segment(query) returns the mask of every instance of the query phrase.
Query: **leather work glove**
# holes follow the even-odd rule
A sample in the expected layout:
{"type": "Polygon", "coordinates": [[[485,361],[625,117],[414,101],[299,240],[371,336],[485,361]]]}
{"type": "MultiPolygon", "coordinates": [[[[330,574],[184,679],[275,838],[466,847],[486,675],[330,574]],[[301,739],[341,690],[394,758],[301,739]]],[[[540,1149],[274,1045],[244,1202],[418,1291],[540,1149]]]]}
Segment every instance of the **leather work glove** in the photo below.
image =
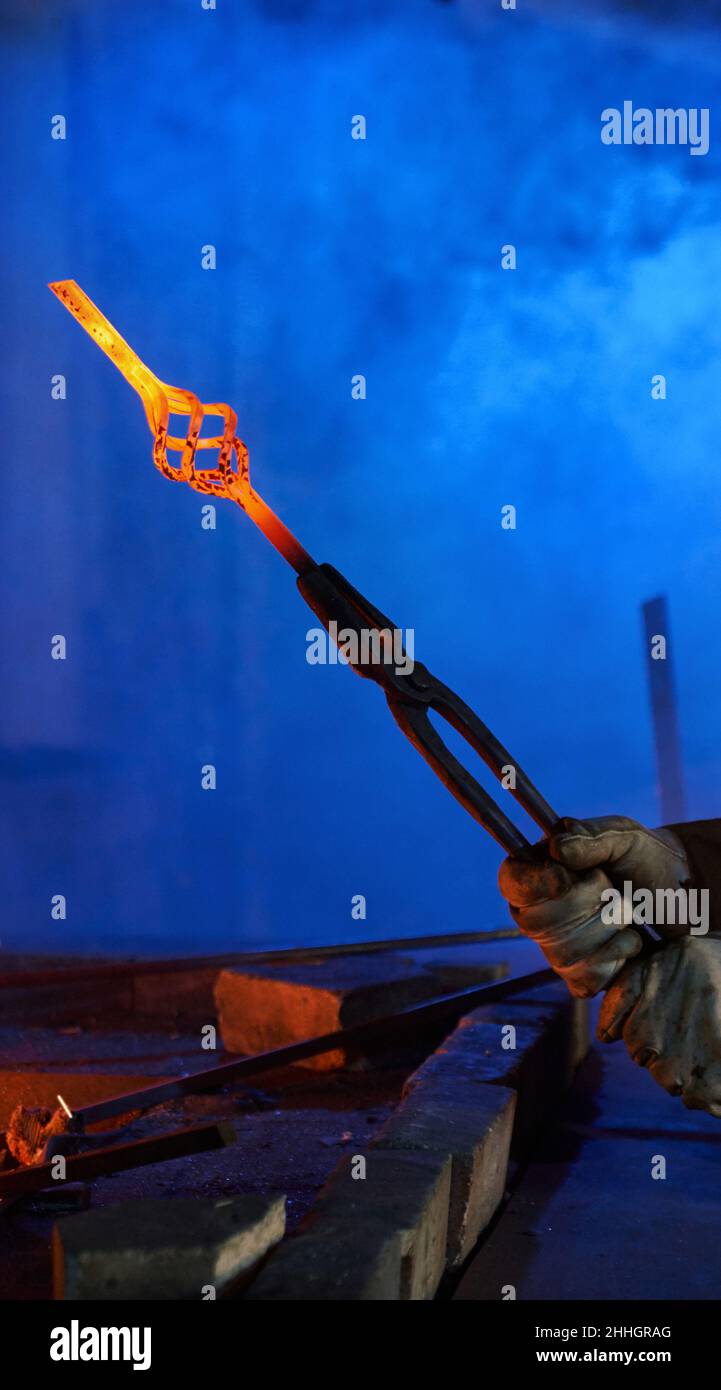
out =
{"type": "Polygon", "coordinates": [[[656,1081],[669,1093],[681,1096],[685,1107],[704,1110],[721,1118],[721,940],[717,937],[689,937],[669,942],[649,957],[627,963],[610,987],[601,1007],[597,1035],[602,1042],[612,1042],[622,1037],[633,1060],[647,1068],[656,1081]]]}
{"type": "Polygon", "coordinates": [[[603,921],[604,893],[613,887],[622,892],[626,883],[631,882],[634,889],[676,889],[688,883],[690,872],[683,846],[673,832],[665,829],[651,831],[626,817],[610,816],[586,821],[562,820],[558,834],[534,847],[528,859],[509,857],[500,865],[499,886],[520,929],[539,943],[551,967],[564,979],[572,995],[590,996],[608,987],[622,967],[641,950],[642,937],[627,921],[621,927],[603,921]]]}

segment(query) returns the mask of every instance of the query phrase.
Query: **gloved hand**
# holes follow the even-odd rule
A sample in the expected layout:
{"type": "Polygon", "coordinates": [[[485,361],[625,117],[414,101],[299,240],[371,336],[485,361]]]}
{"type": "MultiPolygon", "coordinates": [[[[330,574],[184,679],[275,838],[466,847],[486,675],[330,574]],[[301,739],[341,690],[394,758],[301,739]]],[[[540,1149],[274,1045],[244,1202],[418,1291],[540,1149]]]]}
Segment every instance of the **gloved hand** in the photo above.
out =
{"type": "Polygon", "coordinates": [[[685,1107],[703,1109],[721,1118],[721,940],[717,937],[688,937],[668,943],[649,957],[627,963],[609,988],[601,1008],[597,1032],[599,1040],[611,1043],[622,1036],[632,1058],[640,1065],[648,1068],[656,1081],[673,1095],[681,1095],[685,1107]]]}
{"type": "Polygon", "coordinates": [[[626,962],[640,951],[643,939],[632,927],[607,924],[602,918],[603,894],[613,886],[622,892],[625,882],[631,881],[634,889],[678,888],[689,880],[689,866],[680,840],[668,829],[652,831],[625,817],[611,816],[586,821],[564,820],[557,835],[535,847],[529,859],[507,858],[500,867],[499,885],[521,930],[539,943],[551,967],[564,979],[572,995],[590,996],[607,987],[626,962]]]}

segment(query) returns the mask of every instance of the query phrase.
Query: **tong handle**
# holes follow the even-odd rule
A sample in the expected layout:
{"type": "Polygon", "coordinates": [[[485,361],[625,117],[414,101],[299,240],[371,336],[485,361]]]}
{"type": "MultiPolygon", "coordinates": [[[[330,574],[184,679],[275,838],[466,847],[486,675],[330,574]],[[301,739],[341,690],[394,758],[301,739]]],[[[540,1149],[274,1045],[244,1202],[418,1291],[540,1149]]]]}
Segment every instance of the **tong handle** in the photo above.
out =
{"type": "MultiPolygon", "coordinates": [[[[429,706],[460,734],[501,782],[506,775],[512,773],[512,780],[507,789],[522,808],[546,835],[551,835],[558,824],[560,818],[509,752],[495,737],[487,726],[460,697],[434,677],[428,677],[429,706]]],[[[422,687],[426,677],[425,668],[421,667],[411,677],[413,684],[422,687]]]]}
{"type": "Polygon", "coordinates": [[[509,855],[524,856],[532,847],[528,840],[496,803],[490,795],[450,751],[430,721],[427,707],[420,707],[398,699],[394,693],[387,693],[387,701],[396,723],[446,787],[465,809],[497,842],[509,855]]]}
{"type": "MultiPolygon", "coordinates": [[[[547,834],[559,818],[524,772],[473,711],[455,693],[432,676],[423,664],[415,663],[411,672],[399,675],[388,663],[360,662],[352,664],[357,673],[381,684],[396,722],[443,783],[471,815],[492,835],[507,853],[518,854],[529,849],[529,841],[448,748],[429,719],[430,708],[440,715],[464,738],[500,781],[508,768],[513,770],[513,785],[507,789],[547,834]]],[[[334,621],[338,628],[361,634],[362,630],[395,630],[395,625],[331,566],[323,563],[298,576],[298,590],[326,628],[334,621]]]]}

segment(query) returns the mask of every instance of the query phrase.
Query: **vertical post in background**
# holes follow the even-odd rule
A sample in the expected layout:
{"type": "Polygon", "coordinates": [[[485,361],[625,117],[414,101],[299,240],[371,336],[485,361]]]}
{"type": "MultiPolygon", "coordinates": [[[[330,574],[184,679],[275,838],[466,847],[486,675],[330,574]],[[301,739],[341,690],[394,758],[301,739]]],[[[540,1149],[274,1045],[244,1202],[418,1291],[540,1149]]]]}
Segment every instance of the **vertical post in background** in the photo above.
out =
{"type": "Polygon", "coordinates": [[[666,596],[658,596],[643,603],[642,610],[645,639],[645,646],[656,751],[658,786],[663,824],[681,821],[685,818],[685,798],[679,722],[671,647],[668,602],[666,596]]]}

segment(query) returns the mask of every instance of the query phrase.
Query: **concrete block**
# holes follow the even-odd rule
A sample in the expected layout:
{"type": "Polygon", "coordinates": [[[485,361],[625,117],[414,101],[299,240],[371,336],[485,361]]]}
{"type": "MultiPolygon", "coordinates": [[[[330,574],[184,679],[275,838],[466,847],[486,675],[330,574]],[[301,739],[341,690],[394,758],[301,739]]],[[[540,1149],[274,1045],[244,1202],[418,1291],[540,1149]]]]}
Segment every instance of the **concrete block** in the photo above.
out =
{"type": "Polygon", "coordinates": [[[154,1025],[173,1025],[177,1027],[215,1023],[214,988],[219,972],[219,966],[206,967],[200,966],[190,969],[143,973],[141,965],[133,978],[133,1014],[139,1021],[151,1021],[154,1025]]]}
{"type": "MultiPolygon", "coordinates": [[[[562,1007],[567,1033],[566,1064],[567,1085],[571,1080],[576,1069],[587,1053],[591,1044],[590,1014],[591,1004],[588,999],[575,998],[571,996],[563,983],[559,980],[521,995],[514,996],[513,1003],[519,1009],[537,1010],[549,1006],[562,1007]]],[[[502,1006],[496,1005],[493,1017],[502,1006]]]]}
{"type": "MultiPolygon", "coordinates": [[[[450,992],[505,978],[509,973],[508,963],[497,955],[494,959],[489,953],[491,946],[480,944],[476,946],[433,948],[408,951],[408,958],[421,968],[434,974],[441,985],[443,992],[450,992]]],[[[505,942],[495,943],[496,952],[503,952],[505,942]]]]}
{"type": "Polygon", "coordinates": [[[418,1151],[450,1158],[452,1162],[446,1263],[452,1267],[462,1263],[493,1215],[504,1194],[516,1097],[514,1090],[498,1085],[468,1085],[441,1074],[420,1080],[374,1138],[371,1148],[418,1151]]]}
{"type": "Polygon", "coordinates": [[[282,1244],[250,1286],[245,1301],[398,1301],[402,1258],[400,1236],[391,1229],[365,1226],[360,1234],[347,1226],[340,1229],[326,1228],[314,1235],[303,1231],[282,1244]]]}
{"type": "Polygon", "coordinates": [[[403,1095],[410,1095],[419,1085],[434,1080],[452,1085],[462,1093],[465,1088],[494,1083],[512,1088],[518,1095],[512,1142],[513,1157],[525,1157],[534,1138],[557,1106],[588,1044],[586,1001],[572,999],[561,984],[559,996],[547,1002],[534,1004],[513,999],[479,1009],[466,1016],[442,1044],[405,1083],[403,1095]]]}
{"type": "Polygon", "coordinates": [[[365,1178],[352,1177],[358,1159],[345,1159],[328,1181],[301,1233],[279,1247],[252,1286],[248,1298],[266,1300],[422,1301],[433,1298],[445,1269],[452,1161],[445,1155],[372,1150],[365,1159],[365,1178]]]}
{"type": "MultiPolygon", "coordinates": [[[[331,958],[297,964],[222,970],[214,991],[223,1045],[229,1052],[247,1054],[274,1048],[311,1036],[319,1035],[394,1012],[444,992],[446,986],[435,974],[394,953],[376,956],[331,958]]],[[[345,1064],[345,1054],[340,1050],[306,1061],[302,1065],[326,1070],[345,1064]]]]}
{"type": "Polygon", "coordinates": [[[208,1285],[217,1292],[243,1275],[250,1277],[268,1251],[282,1238],[285,1228],[285,1197],[249,1194],[220,1199],[153,1199],[133,1201],[64,1218],[56,1223],[53,1234],[53,1265],[55,1298],[70,1300],[202,1299],[208,1285]]]}
{"type": "Polygon", "coordinates": [[[516,1018],[521,1022],[533,1026],[542,1026],[548,1033],[550,1051],[551,1040],[555,1049],[555,1070],[565,1088],[569,1085],[578,1066],[585,1056],[590,1046],[590,1005],[588,1000],[573,998],[560,981],[536,992],[493,1005],[469,1015],[469,1019],[481,1018],[498,1023],[514,1022],[516,1018]]]}
{"type": "Polygon", "coordinates": [[[337,1170],[320,1196],[314,1212],[313,1225],[351,1223],[358,1238],[366,1223],[395,1230],[400,1238],[401,1269],[398,1296],[401,1300],[424,1300],[433,1297],[445,1269],[452,1164],[449,1157],[436,1154],[414,1154],[372,1149],[365,1158],[365,1178],[353,1178],[353,1159],[347,1160],[337,1170]]]}

